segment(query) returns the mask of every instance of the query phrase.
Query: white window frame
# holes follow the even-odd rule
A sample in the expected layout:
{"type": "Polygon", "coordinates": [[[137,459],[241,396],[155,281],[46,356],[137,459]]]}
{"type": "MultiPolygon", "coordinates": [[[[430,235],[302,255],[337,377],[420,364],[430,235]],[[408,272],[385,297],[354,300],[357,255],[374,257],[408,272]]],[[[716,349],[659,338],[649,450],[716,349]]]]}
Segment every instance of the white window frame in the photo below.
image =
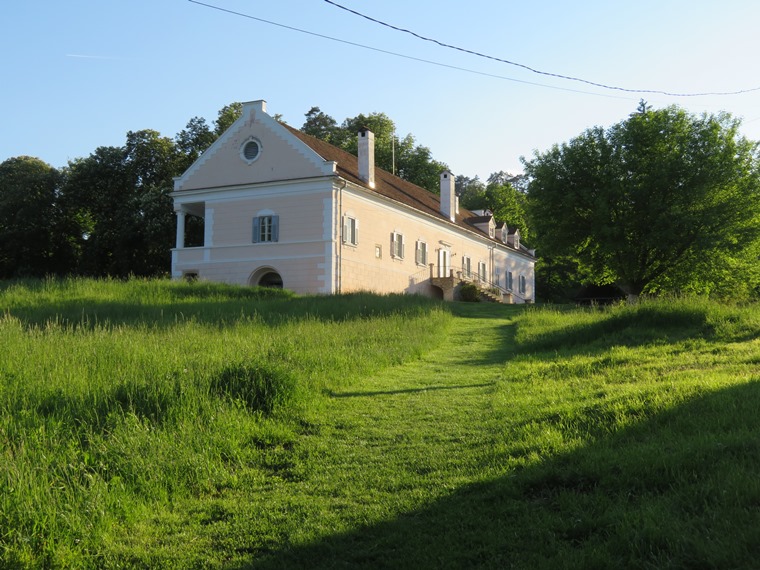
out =
{"type": "Polygon", "coordinates": [[[470,278],[472,274],[471,271],[471,258],[466,255],[462,257],[462,274],[464,278],[470,278]]]}
{"type": "Polygon", "coordinates": [[[415,250],[415,260],[417,265],[427,266],[428,260],[428,250],[427,243],[423,240],[417,240],[415,250]]]}
{"type": "Polygon", "coordinates": [[[396,232],[392,232],[391,237],[391,257],[399,259],[404,259],[404,238],[402,233],[396,232]]]}
{"type": "Polygon", "coordinates": [[[526,293],[527,288],[526,283],[526,276],[521,274],[519,277],[519,292],[521,295],[525,295],[526,293]]]}
{"type": "Polygon", "coordinates": [[[487,264],[484,262],[480,261],[478,265],[478,279],[482,282],[486,282],[487,280],[487,264]]]}
{"type": "Polygon", "coordinates": [[[513,289],[513,275],[512,271],[507,271],[506,274],[506,283],[505,283],[507,291],[512,291],[513,289]]]}
{"type": "Polygon", "coordinates": [[[255,216],[253,219],[253,234],[252,239],[253,243],[270,243],[279,241],[279,216],[274,214],[255,216]]]}
{"type": "Polygon", "coordinates": [[[358,221],[355,217],[348,215],[343,215],[342,236],[342,240],[344,244],[355,246],[358,245],[358,228],[359,226],[358,221]]]}

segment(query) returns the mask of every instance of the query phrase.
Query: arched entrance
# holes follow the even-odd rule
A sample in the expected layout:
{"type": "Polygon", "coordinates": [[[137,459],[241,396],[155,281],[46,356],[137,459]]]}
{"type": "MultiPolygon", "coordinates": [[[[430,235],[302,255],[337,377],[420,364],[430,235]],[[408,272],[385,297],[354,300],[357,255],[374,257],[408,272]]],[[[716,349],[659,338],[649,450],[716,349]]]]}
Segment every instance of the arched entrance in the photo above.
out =
{"type": "Polygon", "coordinates": [[[283,280],[281,276],[274,268],[268,267],[263,267],[256,270],[249,279],[249,285],[256,286],[283,289],[283,280]]]}

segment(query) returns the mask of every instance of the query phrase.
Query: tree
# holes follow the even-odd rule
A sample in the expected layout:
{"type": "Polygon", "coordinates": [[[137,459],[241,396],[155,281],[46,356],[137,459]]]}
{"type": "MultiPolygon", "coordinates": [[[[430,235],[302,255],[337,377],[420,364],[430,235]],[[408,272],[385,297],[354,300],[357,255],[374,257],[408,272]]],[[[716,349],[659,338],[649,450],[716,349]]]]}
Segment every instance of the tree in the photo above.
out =
{"type": "Polygon", "coordinates": [[[492,183],[487,185],[485,192],[485,201],[488,209],[492,212],[495,219],[506,223],[509,228],[515,228],[519,229],[522,241],[529,242],[532,236],[527,222],[526,209],[526,196],[517,190],[510,182],[499,184],[492,183]]]}
{"type": "Polygon", "coordinates": [[[336,120],[330,116],[321,111],[317,106],[313,107],[305,114],[306,120],[301,128],[303,132],[327,142],[333,143],[333,139],[338,127],[336,120]]]}
{"type": "Polygon", "coordinates": [[[527,199],[525,194],[514,187],[513,182],[520,182],[524,175],[512,175],[503,171],[489,175],[486,186],[477,178],[469,178],[465,176],[457,177],[457,193],[460,197],[460,204],[465,208],[472,210],[490,210],[497,221],[504,222],[511,228],[519,228],[522,240],[528,242],[531,236],[527,221],[526,206],[527,199]]]}
{"type": "Polygon", "coordinates": [[[523,163],[530,178],[529,205],[541,252],[554,257],[568,256],[575,259],[594,283],[615,283],[631,297],[646,292],[698,289],[708,291],[717,283],[715,269],[721,266],[747,266],[742,261],[760,238],[760,174],[757,145],[739,135],[739,121],[727,114],[694,116],[677,107],[654,110],[642,103],[630,117],[606,130],[596,126],[565,144],[557,145],[523,163]]]}
{"type": "Polygon", "coordinates": [[[57,169],[36,158],[22,156],[9,159],[0,164],[0,278],[24,276],[43,276],[47,274],[63,274],[69,272],[73,254],[73,248],[67,234],[68,221],[65,217],[58,200],[61,176],[57,169]]]}
{"type": "Polygon", "coordinates": [[[194,117],[187,123],[185,128],[176,135],[174,140],[177,150],[181,155],[180,163],[178,167],[180,171],[184,171],[218,138],[218,134],[211,130],[204,118],[194,117]]]}
{"type": "Polygon", "coordinates": [[[63,191],[63,199],[75,219],[82,221],[77,238],[82,251],[80,269],[81,273],[96,275],[127,276],[131,274],[147,276],[165,273],[170,265],[170,252],[174,238],[174,219],[172,201],[168,193],[172,190],[172,177],[178,174],[181,159],[172,140],[152,130],[128,132],[125,147],[100,147],[87,158],[70,162],[63,191]]]}
{"type": "Polygon", "coordinates": [[[233,103],[226,105],[218,111],[218,116],[215,122],[215,132],[217,137],[226,131],[242,114],[243,105],[239,102],[233,102],[233,103]]]}

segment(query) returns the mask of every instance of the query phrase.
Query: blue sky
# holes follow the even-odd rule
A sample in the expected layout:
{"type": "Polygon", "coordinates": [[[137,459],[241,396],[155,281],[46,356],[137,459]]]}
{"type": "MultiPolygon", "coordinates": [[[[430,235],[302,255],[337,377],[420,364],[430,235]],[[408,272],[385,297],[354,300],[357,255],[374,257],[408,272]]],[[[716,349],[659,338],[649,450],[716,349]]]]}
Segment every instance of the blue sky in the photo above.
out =
{"type": "MultiPolygon", "coordinates": [[[[486,178],[492,171],[521,171],[520,159],[576,136],[589,126],[614,124],[633,112],[642,97],[657,108],[676,103],[694,113],[727,111],[744,119],[743,134],[760,141],[760,90],[733,96],[680,97],[619,92],[535,74],[523,69],[447,49],[359,18],[321,0],[203,0],[208,4],[312,32],[450,66],[434,65],[341,43],[226,13],[183,0],[28,0],[4,3],[0,11],[0,47],[4,85],[0,92],[0,159],[29,154],[59,167],[102,146],[123,145],[127,131],[150,128],[172,137],[195,115],[213,122],[219,109],[229,102],[266,99],[270,113],[281,113],[289,124],[300,127],[309,108],[316,105],[339,121],[359,113],[384,112],[395,121],[400,135],[411,133],[457,174],[486,178]]],[[[620,87],[691,93],[760,88],[760,3],[755,0],[584,0],[578,1],[436,0],[334,1],[373,17],[438,40],[547,71],[620,87]]]]}

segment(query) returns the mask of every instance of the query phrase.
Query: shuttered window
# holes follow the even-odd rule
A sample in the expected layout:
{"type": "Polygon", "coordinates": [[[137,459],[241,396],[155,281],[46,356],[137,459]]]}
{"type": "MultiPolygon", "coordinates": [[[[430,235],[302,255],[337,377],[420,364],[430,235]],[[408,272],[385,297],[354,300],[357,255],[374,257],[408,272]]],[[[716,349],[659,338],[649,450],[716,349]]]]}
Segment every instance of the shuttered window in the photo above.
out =
{"type": "Polygon", "coordinates": [[[404,259],[404,239],[402,234],[395,232],[391,233],[391,256],[395,258],[404,259]]]}
{"type": "Polygon", "coordinates": [[[418,265],[427,265],[428,259],[427,243],[423,241],[419,240],[416,242],[415,255],[415,260],[418,265]]]}
{"type": "Polygon", "coordinates": [[[267,215],[253,218],[253,243],[272,242],[277,242],[279,238],[279,215],[267,215]]]}
{"type": "Polygon", "coordinates": [[[343,228],[342,237],[343,243],[353,245],[358,245],[358,221],[354,218],[347,215],[343,217],[343,228]]]}

